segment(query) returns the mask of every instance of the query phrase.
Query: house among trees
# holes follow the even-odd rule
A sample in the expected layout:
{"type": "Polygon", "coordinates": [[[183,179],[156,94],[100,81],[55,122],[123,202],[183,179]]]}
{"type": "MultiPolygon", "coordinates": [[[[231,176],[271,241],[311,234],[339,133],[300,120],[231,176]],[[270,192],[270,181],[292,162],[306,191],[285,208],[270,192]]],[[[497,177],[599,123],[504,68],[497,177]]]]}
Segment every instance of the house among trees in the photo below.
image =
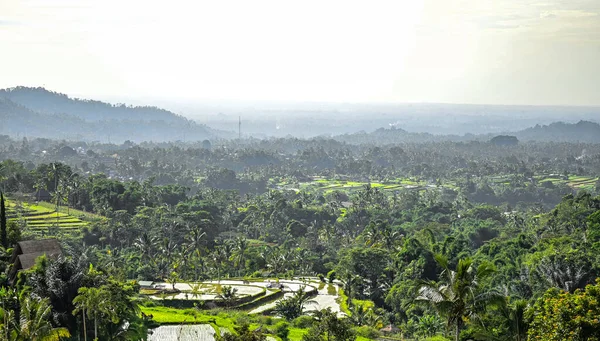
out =
{"type": "Polygon", "coordinates": [[[57,239],[43,239],[41,240],[30,240],[18,242],[15,248],[14,248],[10,263],[12,263],[12,267],[9,276],[10,281],[13,282],[16,276],[19,271],[29,269],[35,265],[35,262],[38,257],[44,255],[51,258],[56,258],[62,254],[62,250],[57,239]]]}

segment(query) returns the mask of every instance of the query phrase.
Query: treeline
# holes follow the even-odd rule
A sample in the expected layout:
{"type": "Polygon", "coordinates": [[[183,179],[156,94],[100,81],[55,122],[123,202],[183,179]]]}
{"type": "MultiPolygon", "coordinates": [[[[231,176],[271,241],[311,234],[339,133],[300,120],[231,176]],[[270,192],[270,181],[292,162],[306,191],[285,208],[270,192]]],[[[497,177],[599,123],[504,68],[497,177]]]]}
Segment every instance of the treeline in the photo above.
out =
{"type": "MultiPolygon", "coordinates": [[[[540,177],[552,175],[556,178],[567,178],[570,174],[595,178],[600,174],[600,155],[594,144],[552,143],[521,143],[517,146],[505,147],[482,142],[405,144],[379,147],[365,145],[355,146],[331,140],[306,140],[292,139],[225,141],[190,143],[136,144],[130,141],[120,145],[94,144],[37,139],[17,141],[0,136],[0,158],[18,160],[27,171],[32,171],[41,163],[63,163],[80,175],[104,173],[108,178],[126,182],[151,182],[157,185],[178,185],[189,189],[189,193],[193,194],[204,188],[212,188],[234,190],[242,194],[259,194],[278,187],[282,183],[298,186],[319,177],[335,180],[354,180],[366,182],[395,182],[411,178],[433,185],[449,185],[444,193],[451,196],[463,194],[473,201],[492,204],[529,205],[536,202],[548,208],[557,204],[564,195],[575,192],[564,182],[539,181],[540,177]]],[[[13,165],[5,167],[4,176],[8,179],[5,185],[12,191],[30,192],[35,189],[35,176],[22,176],[28,172],[19,171],[13,165]],[[11,174],[21,174],[22,179],[11,174]]],[[[592,183],[587,189],[594,192],[596,186],[592,183]]]]}

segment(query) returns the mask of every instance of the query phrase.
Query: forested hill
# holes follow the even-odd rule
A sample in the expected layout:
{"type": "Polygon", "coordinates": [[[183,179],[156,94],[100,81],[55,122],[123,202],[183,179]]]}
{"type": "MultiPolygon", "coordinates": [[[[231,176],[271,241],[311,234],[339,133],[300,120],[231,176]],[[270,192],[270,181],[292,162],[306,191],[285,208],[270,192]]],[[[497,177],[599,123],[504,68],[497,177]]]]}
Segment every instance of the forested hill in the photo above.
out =
{"type": "MultiPolygon", "coordinates": [[[[381,128],[369,133],[363,131],[357,133],[340,135],[333,138],[337,140],[352,144],[361,144],[366,143],[371,144],[382,145],[407,142],[411,143],[434,142],[450,141],[454,142],[471,141],[488,141],[496,135],[492,134],[477,134],[453,135],[436,135],[428,133],[421,133],[409,132],[399,128],[393,127],[389,129],[381,128]]],[[[577,123],[571,123],[557,122],[547,125],[540,125],[515,132],[508,132],[509,135],[515,136],[521,141],[559,142],[588,143],[600,143],[600,124],[588,121],[580,121],[577,123]]]]}
{"type": "Polygon", "coordinates": [[[71,98],[67,95],[51,91],[40,87],[36,88],[26,87],[17,87],[13,88],[5,89],[0,90],[0,97],[3,97],[43,114],[65,114],[75,116],[88,121],[117,120],[148,121],[163,121],[169,123],[187,123],[186,119],[169,111],[155,107],[143,106],[128,106],[124,104],[115,105],[99,101],[71,98]]]}
{"type": "Polygon", "coordinates": [[[579,121],[578,123],[572,124],[561,122],[557,122],[547,125],[537,125],[519,132],[515,135],[521,140],[532,140],[548,142],[552,141],[561,142],[572,142],[595,143],[600,143],[600,124],[587,121],[579,121]]]}
{"type": "Polygon", "coordinates": [[[123,105],[114,105],[98,101],[75,99],[70,98],[66,95],[49,91],[43,88],[16,87],[9,89],[0,90],[0,116],[2,123],[0,127],[0,134],[15,136],[28,136],[95,141],[106,141],[121,142],[128,140],[139,142],[144,141],[152,141],[201,140],[215,137],[216,133],[204,125],[199,124],[166,110],[154,107],[135,107],[123,105]]]}

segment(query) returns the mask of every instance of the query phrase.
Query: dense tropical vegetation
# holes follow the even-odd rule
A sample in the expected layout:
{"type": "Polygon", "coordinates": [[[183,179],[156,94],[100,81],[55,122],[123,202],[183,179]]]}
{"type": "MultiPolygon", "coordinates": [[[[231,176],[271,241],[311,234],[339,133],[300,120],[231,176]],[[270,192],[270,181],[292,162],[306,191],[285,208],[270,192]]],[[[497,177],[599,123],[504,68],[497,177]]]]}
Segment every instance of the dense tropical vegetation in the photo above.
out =
{"type": "Polygon", "coordinates": [[[0,139],[0,187],[2,194],[0,218],[1,264],[1,340],[142,340],[168,314],[180,323],[200,322],[227,329],[225,339],[261,340],[267,334],[282,340],[346,340],[378,338],[386,325],[397,339],[511,340],[595,340],[600,332],[597,301],[600,254],[600,153],[596,144],[525,142],[504,146],[486,142],[348,143],[333,139],[214,140],[195,143],[125,143],[121,145],[36,139],[14,140],[3,135],[0,139]],[[329,311],[312,312],[308,309],[315,294],[303,289],[282,296],[273,287],[248,296],[235,287],[208,282],[241,278],[249,288],[254,280],[308,278],[321,283],[319,289],[337,297],[342,315],[329,311]],[[62,256],[38,258],[34,266],[11,279],[12,252],[18,241],[52,237],[62,241],[62,256]],[[139,287],[142,280],[168,283],[162,294],[179,294],[178,284],[190,283],[192,299],[214,289],[215,297],[210,303],[168,306],[139,287]],[[263,312],[277,318],[269,320],[246,314],[260,304],[273,304],[263,312]]]}

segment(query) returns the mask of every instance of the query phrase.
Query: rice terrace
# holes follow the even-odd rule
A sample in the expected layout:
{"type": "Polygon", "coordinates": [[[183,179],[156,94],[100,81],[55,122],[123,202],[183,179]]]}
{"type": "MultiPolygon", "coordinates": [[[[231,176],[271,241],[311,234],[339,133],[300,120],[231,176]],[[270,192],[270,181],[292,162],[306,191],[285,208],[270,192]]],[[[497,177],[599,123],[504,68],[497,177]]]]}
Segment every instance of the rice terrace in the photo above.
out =
{"type": "Polygon", "coordinates": [[[59,207],[57,211],[56,205],[46,202],[29,203],[25,201],[7,200],[7,218],[19,224],[24,232],[30,232],[41,237],[54,236],[60,234],[76,234],[80,232],[82,227],[88,226],[91,221],[97,222],[103,220],[103,217],[97,215],[66,207],[59,207]]]}

